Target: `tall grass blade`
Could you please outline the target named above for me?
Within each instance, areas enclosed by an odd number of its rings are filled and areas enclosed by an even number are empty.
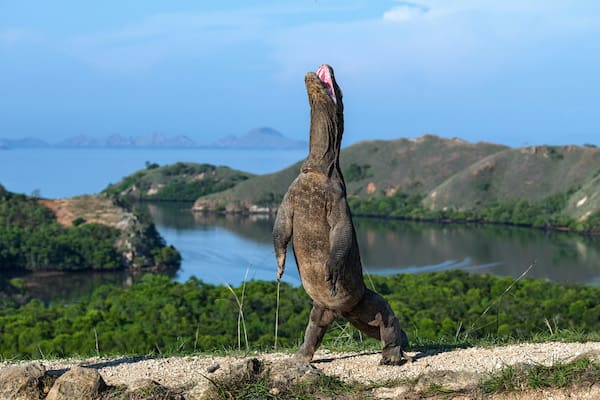
[[[279,315],[280,295],[280,291],[281,279],[277,279],[276,298],[276,303],[275,322],[274,343],[274,350],[277,351],[278,345],[278,327]]]
[[[529,272],[536,264],[538,260],[534,260],[522,274],[518,277],[495,299],[486,308],[471,325],[469,332],[476,330],[475,327],[476,323],[488,313],[488,311],[502,300],[503,296],[509,292],[515,284],[525,277]]]

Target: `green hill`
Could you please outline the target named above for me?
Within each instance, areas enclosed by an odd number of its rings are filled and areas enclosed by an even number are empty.
[[[194,204],[194,210],[201,211],[254,212],[271,212],[277,208],[289,186],[300,170],[301,161],[276,173],[262,175],[254,177],[239,183],[230,189],[224,191],[201,197]]]
[[[379,140],[358,143],[342,150],[340,158],[349,196],[363,198],[375,195],[390,195],[396,192],[416,193],[425,194],[450,177],[477,161],[491,154],[507,149],[507,147],[495,144],[481,143],[472,144],[458,139],[444,139],[431,135],[426,135],[415,140],[403,139],[388,141]],[[300,161],[276,173],[258,176],[247,180],[226,191],[199,198],[194,205],[194,209],[204,211],[225,210],[234,212],[245,211],[270,211],[275,210],[292,181],[298,175],[302,161]]]
[[[514,148],[488,143],[469,143],[456,138],[446,139],[431,135],[425,135],[415,140],[406,139],[361,142],[342,150],[340,161],[346,182],[350,206],[355,214],[386,216],[420,219],[480,221],[575,229],[588,232],[600,230],[600,150],[594,146],[538,146]],[[250,212],[274,212],[288,187],[300,170],[300,161],[277,173],[252,177],[227,190],[198,198],[193,209],[201,211]]]
[[[537,146],[515,149],[508,149],[489,156],[473,164],[448,179],[429,193],[423,204],[432,209],[444,209],[467,210],[491,204],[517,200],[524,200],[538,202],[551,196],[570,193],[569,199],[572,204],[566,211],[573,217],[581,216],[576,203],[588,195],[588,199],[598,192],[598,186],[592,182],[600,173],[600,150],[596,148],[569,146]],[[595,198],[595,202],[591,200],[588,205],[594,203],[597,207],[599,198]],[[581,190],[585,191],[577,194]]]
[[[507,223],[549,228],[565,228],[588,232],[600,230],[600,150],[594,146],[536,146],[517,148],[483,142],[471,143],[455,138],[448,139],[425,134],[419,138],[360,142],[342,150],[340,160],[346,183],[350,206],[355,214],[418,219]],[[152,164],[106,189],[105,193],[137,200],[195,201],[193,208],[197,211],[236,213],[274,213],[290,185],[299,172],[303,160],[290,160],[290,166],[276,173],[261,175],[254,175],[222,167],[205,164],[181,163],[162,167]]]
[[[469,143],[457,138],[445,139],[432,135],[425,135],[416,139],[400,139],[388,141],[381,140],[361,142],[342,150],[340,161],[343,171],[349,196],[365,197],[375,194],[384,194],[389,195],[398,191],[411,194],[418,193],[427,193],[453,175],[479,160],[491,154],[507,149],[506,146],[487,143]]]
[[[223,166],[216,166],[208,164],[200,164],[185,162],[179,162],[172,165],[162,166],[155,164],[148,164],[146,168],[128,176],[118,183],[110,185],[104,192],[108,194],[126,197],[138,201],[150,200],[157,201],[193,201],[200,197],[211,193],[223,191],[234,186],[238,183],[254,176],[253,174],[236,170]]]

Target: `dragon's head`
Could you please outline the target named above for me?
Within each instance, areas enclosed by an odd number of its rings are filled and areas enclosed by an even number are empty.
[[[333,68],[325,64],[319,67],[316,72],[308,72],[305,77],[305,81],[311,112],[309,155],[303,166],[303,171],[309,170],[321,172],[329,176],[336,172],[341,176],[339,172],[339,154],[344,126],[342,92],[335,79]]]

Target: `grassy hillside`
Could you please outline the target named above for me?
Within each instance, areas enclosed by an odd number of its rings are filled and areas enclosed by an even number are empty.
[[[555,147],[547,146],[537,146],[528,148],[510,149],[491,155],[473,164],[448,179],[429,193],[424,203],[428,207],[434,209],[452,208],[458,210],[467,210],[494,203],[516,200],[540,201],[550,196],[577,191],[584,187],[589,187],[591,196],[594,188],[591,181],[600,174],[600,150],[594,148],[570,146]],[[575,203],[582,199],[586,194],[581,193],[573,199]],[[569,209],[574,212],[577,204]]]
[[[596,233],[600,228],[600,150],[594,146],[535,146],[516,149],[489,143],[468,143],[456,138],[446,139],[430,135],[426,135],[414,140],[405,139],[362,142],[342,150],[340,162],[346,182],[350,206],[355,214],[420,219],[473,221],[517,224],[548,228],[563,228]],[[277,173],[251,178],[225,191],[201,197],[195,203],[195,210],[235,212],[272,212],[276,209],[288,187],[300,170],[301,161]]]
[[[567,214],[578,220],[584,220],[589,219],[589,217],[600,210],[600,168],[592,178],[583,183],[580,188],[571,195],[568,201],[565,211]]]
[[[469,143],[456,138],[446,139],[431,135],[425,135],[416,139],[400,139],[388,141],[370,141],[358,143],[343,150],[341,154],[340,161],[347,186],[348,196],[366,197],[370,195],[383,194],[390,195],[397,191],[412,194],[419,193],[423,194],[427,193],[452,176],[485,157],[507,149],[507,147],[495,144],[485,143]]]
[[[277,207],[281,201],[290,184],[300,172],[301,161],[276,173],[268,174],[257,176],[240,183],[228,190],[210,195],[201,197],[197,199],[194,205],[194,209],[200,211],[218,211],[239,212],[251,210],[257,210],[270,211]]]
[[[181,162],[172,165],[162,166],[155,164],[148,164],[147,168],[126,177],[118,183],[109,186],[104,192],[111,195],[123,196],[134,200],[175,201],[193,201],[202,196],[222,191],[234,186],[238,183],[254,176],[253,174],[231,169],[223,166],[218,167],[213,165]]]
[[[431,135],[426,135],[415,140],[401,139],[390,141],[370,141],[358,143],[342,150],[340,160],[347,186],[348,195],[363,198],[378,194],[390,195],[398,191],[412,193],[426,193],[453,175],[486,156],[504,150],[505,146],[486,143],[470,143],[457,139],[444,139]],[[249,211],[250,207],[268,209],[276,208],[293,180],[299,173],[302,159],[291,166],[276,173],[254,177],[228,190],[198,199],[194,209],[205,210]]]

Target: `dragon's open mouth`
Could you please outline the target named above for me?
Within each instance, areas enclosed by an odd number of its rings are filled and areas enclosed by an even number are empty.
[[[337,100],[330,69],[328,65],[324,64],[319,67],[316,73],[318,77],[324,85],[327,92],[332,99],[335,105],[337,104]]]

